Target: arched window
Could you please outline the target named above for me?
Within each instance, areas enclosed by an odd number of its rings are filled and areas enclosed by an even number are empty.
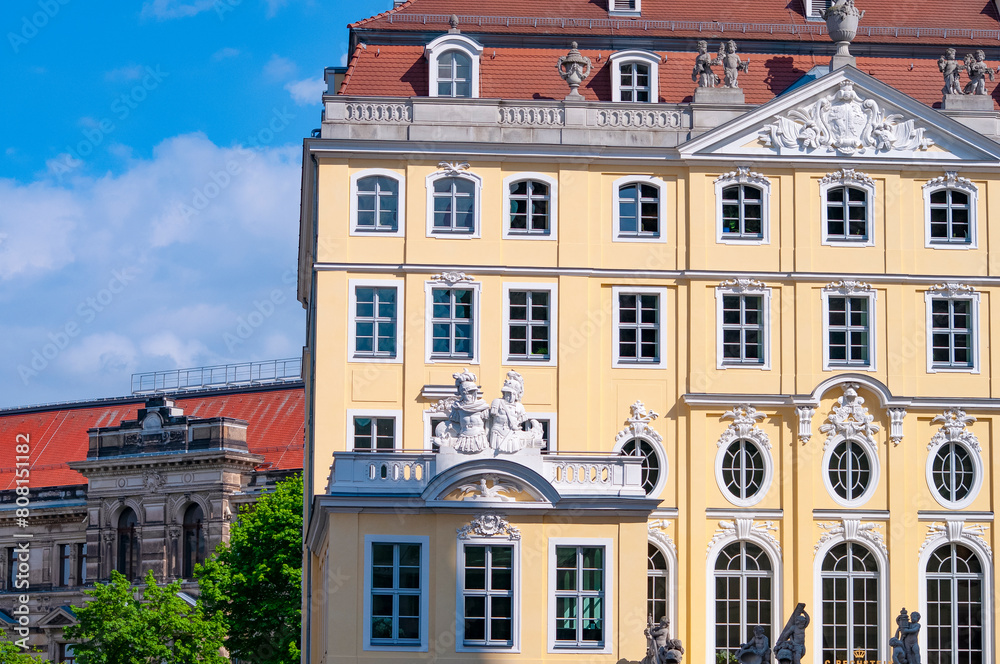
[[[984,573],[979,559],[971,549],[960,544],[950,543],[940,547],[932,553],[926,569],[927,596],[927,664],[979,664],[984,661],[983,630]]]
[[[661,473],[661,466],[659,456],[651,443],[641,438],[632,438],[621,447],[620,454],[624,456],[634,456],[642,458],[642,485],[647,494],[652,494],[660,481]]]
[[[453,33],[447,33],[436,38],[426,45],[425,54],[428,64],[428,93],[430,97],[475,98],[479,97],[480,58],[484,48],[479,43],[465,35]]]
[[[669,570],[666,557],[659,547],[649,542],[648,547],[647,585],[647,615],[652,617],[653,623],[658,623],[661,618],[668,615],[669,609]]]
[[[930,243],[947,243],[966,244],[971,241],[970,228],[970,211],[969,194],[960,191],[949,189],[940,189],[930,193],[929,197],[930,233]]]
[[[650,102],[650,77],[648,64],[637,62],[625,62],[620,65],[620,73],[621,83],[620,87],[621,101],[626,102]]]
[[[762,626],[769,635],[772,627],[773,571],[769,556],[753,542],[737,541],[726,546],[718,555],[715,567],[715,614],[716,628],[715,643],[716,653],[735,655],[741,644],[748,640],[755,626]]]
[[[866,651],[863,660],[879,660],[879,622],[881,617],[878,563],[873,553],[861,544],[846,542],[835,546],[827,554],[823,561],[821,573],[822,601],[822,635],[823,661],[833,660],[854,661],[858,650]]]
[[[722,461],[722,477],[725,488],[731,495],[741,501],[751,500],[764,488],[766,467],[763,452],[752,440],[739,439],[732,442],[725,451]]]
[[[117,531],[117,564],[116,569],[128,579],[133,581],[139,579],[140,556],[137,530],[138,520],[134,511],[130,508],[125,508],[119,516]]]
[[[183,524],[183,577],[190,580],[193,576],[195,565],[205,561],[205,530],[203,526],[203,511],[199,505],[193,504],[186,509]]]
[[[457,97],[468,98],[472,97],[472,67],[471,58],[465,53],[455,50],[450,50],[440,55],[437,60],[438,65],[437,78],[437,97]]]
[[[846,501],[856,501],[861,499],[867,491],[871,483],[872,475],[871,460],[860,444],[852,440],[843,440],[835,447],[830,457],[827,470],[830,486],[837,496]]]
[[[656,103],[659,99],[658,90],[658,67],[661,58],[657,53],[641,50],[628,50],[611,53],[612,95],[612,102]]]

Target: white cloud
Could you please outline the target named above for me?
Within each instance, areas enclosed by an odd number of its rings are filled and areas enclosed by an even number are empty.
[[[57,360],[73,373],[85,375],[100,375],[130,373],[136,369],[137,350],[130,339],[122,335],[111,332],[88,335],[68,348]]]
[[[143,66],[136,64],[132,64],[109,71],[105,73],[105,80],[112,82],[128,82],[137,80],[141,78],[147,73]]]
[[[217,51],[211,56],[213,61],[220,61],[226,59],[237,57],[241,54],[241,50],[230,47],[226,47]]]
[[[321,96],[327,87],[322,77],[316,79],[306,79],[287,83],[284,87],[291,95],[296,104],[301,105],[312,105],[321,103]]]
[[[193,16],[212,8],[216,0],[196,0],[185,2],[178,0],[152,0],[144,3],[141,14],[142,18],[153,18],[157,20],[168,20]]]
[[[205,360],[210,354],[209,349],[202,343],[194,338],[184,342],[172,331],[163,331],[146,338],[141,342],[140,347],[145,355],[152,358],[168,358],[172,363],[172,367],[166,366],[162,368],[189,368],[203,365]]]
[[[10,180],[0,180],[0,198],[4,203],[0,208],[0,235],[4,236],[0,248],[0,282],[18,276],[34,276],[60,269],[73,261],[76,254],[71,237],[80,227],[86,215],[85,205],[69,192],[53,188],[43,183],[34,183],[24,187]]]
[[[298,67],[294,62],[277,54],[273,54],[263,69],[264,76],[271,80],[276,81],[286,80],[296,74]]]

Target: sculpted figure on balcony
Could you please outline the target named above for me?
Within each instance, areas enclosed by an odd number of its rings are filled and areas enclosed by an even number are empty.
[[[975,55],[967,54],[965,58],[965,63],[964,67],[968,73],[970,80],[966,85],[964,89],[964,94],[987,95],[986,84],[987,75],[992,83],[994,79],[994,70],[985,61],[986,57],[983,50],[978,50]]]
[[[524,407],[520,402],[524,388],[522,376],[517,371],[509,371],[501,391],[502,397],[494,400],[490,407],[490,447],[500,452],[509,454],[531,447],[542,447],[542,426],[535,420],[531,420],[527,417]],[[526,422],[530,423],[530,429],[526,431],[521,426]]]
[[[461,453],[470,454],[481,452],[489,446],[487,430],[490,406],[480,396],[476,375],[464,369],[463,372],[454,374],[457,393],[457,398],[452,405],[448,421],[439,423],[435,431],[436,442],[442,447],[450,447]]]
[[[938,67],[944,78],[944,94],[964,94],[960,80],[961,71],[965,69],[965,65],[956,59],[956,49],[952,48],[947,48],[945,54],[940,57],[938,61]]]
[[[718,84],[719,79],[712,69],[712,64],[719,64],[719,60],[715,58],[712,54],[708,52],[708,46],[706,41],[702,40],[698,42],[699,52],[692,73],[692,80],[698,84],[698,87],[707,87],[714,88]]]
[[[717,61],[722,62],[724,69],[724,87],[729,88],[738,88],[738,77],[740,71],[747,72],[749,68],[749,59],[743,62],[737,54],[737,46],[734,40],[730,40],[724,44],[720,45]]]

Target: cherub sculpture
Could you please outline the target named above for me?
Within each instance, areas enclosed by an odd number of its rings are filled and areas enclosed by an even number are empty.
[[[763,626],[758,625],[754,627],[753,636],[747,643],[741,644],[739,649],[736,654],[736,658],[739,664],[770,664],[771,654],[768,639]]]
[[[669,622],[664,615],[658,623],[654,624],[651,614],[648,618],[647,626],[644,631],[647,641],[647,652],[642,664],[680,664],[684,653],[684,649],[681,639],[670,639],[669,628]]]
[[[986,81],[987,75],[992,83],[994,79],[994,70],[985,62],[986,58],[985,54],[983,50],[978,50],[975,55],[966,54],[964,68],[968,73],[970,80],[966,85],[964,89],[964,94],[986,95]]]
[[[699,53],[698,53],[692,73],[692,80],[698,84],[698,87],[706,87],[715,88],[719,81],[718,76],[712,71],[712,64],[720,64],[708,50],[708,46],[706,41],[700,40],[698,44]]]
[[[920,664],[921,659],[918,636],[921,626],[919,623],[920,615],[917,611],[908,615],[904,607],[896,618],[897,628],[894,638],[901,641],[902,648],[906,659],[905,664]]]
[[[952,48],[947,48],[945,54],[940,57],[938,61],[939,70],[942,74],[944,79],[944,84],[943,93],[947,95],[950,94],[964,94],[960,80],[960,72],[966,69],[966,65],[960,62],[956,58],[956,49]]]
[[[805,630],[811,619],[806,611],[804,603],[799,603],[793,612],[781,633],[776,640],[773,651],[779,664],[799,664],[806,651],[805,645]]]
[[[729,88],[738,88],[738,76],[740,71],[747,72],[749,69],[749,60],[743,62],[737,54],[737,47],[734,39],[719,45],[720,47],[716,61],[722,64],[724,68],[724,87]]]

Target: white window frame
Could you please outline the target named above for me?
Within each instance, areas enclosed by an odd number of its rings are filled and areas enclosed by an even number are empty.
[[[876,337],[877,327],[876,307],[877,303],[877,291],[870,288],[863,290],[848,291],[827,288],[822,291],[822,323],[823,371],[841,371],[845,370],[873,372],[877,371],[877,350],[878,346]],[[842,364],[835,362],[831,362],[829,342],[829,297],[869,297],[869,357],[870,361],[868,366],[856,364]]]
[[[520,654],[520,625],[522,597],[521,590],[521,569],[520,565],[521,551],[521,540],[511,540],[498,537],[469,537],[469,539],[457,539],[456,567],[457,571],[456,586],[456,652],[492,652]],[[478,546],[513,546],[512,563],[512,641],[511,646],[479,645],[465,645],[464,640],[464,615],[465,549],[467,545]]]
[[[841,433],[828,439],[825,445],[821,468],[822,479],[828,494],[834,502],[844,507],[859,507],[871,500],[877,490],[880,480],[881,466],[878,451],[861,436],[847,437]],[[841,442],[851,441],[858,445],[866,456],[868,460],[870,471],[870,482],[860,497],[851,500],[843,498],[837,493],[830,479],[830,465],[833,454]]]
[[[348,325],[348,362],[361,362],[391,364],[401,364],[403,360],[403,321],[405,280],[378,280],[348,279],[349,296]],[[357,307],[357,295],[356,291],[358,287],[385,288],[393,288],[397,289],[396,318],[396,352],[395,357],[365,356],[356,356],[356,328],[355,323]]]
[[[655,548],[664,556],[667,566],[667,590],[668,594],[666,615],[670,623],[674,625],[678,612],[677,589],[677,573],[678,566],[676,550],[672,540],[669,540],[662,530],[652,528],[648,528],[648,536],[647,543]],[[649,576],[647,559],[647,585]],[[648,584],[646,596],[648,608]]]
[[[612,368],[662,369],[667,367],[667,331],[670,327],[666,324],[667,306],[667,287],[631,286],[612,286],[612,292],[613,324],[611,337],[612,347]],[[619,335],[620,307],[619,302],[621,294],[654,294],[659,296],[659,322],[658,327],[659,335],[658,362],[638,362],[627,358],[623,359],[619,356]]]
[[[613,205],[612,215],[613,219],[612,230],[612,242],[667,243],[666,223],[667,217],[666,211],[667,195],[666,182],[658,177],[642,175],[629,175],[617,179],[612,183],[613,195],[612,199]],[[654,237],[645,236],[641,237],[620,236],[620,188],[630,184],[644,184],[651,185],[657,188],[659,192],[658,217],[658,236]]]
[[[467,364],[478,365],[480,361],[480,323],[481,283],[461,281],[451,284],[445,282],[427,281],[425,285],[425,306],[424,319],[425,341],[425,363],[430,364],[442,363],[447,364]],[[472,329],[473,353],[471,358],[447,358],[433,357],[433,331],[432,327],[433,315],[433,293],[434,289],[467,289],[473,291],[473,312]]]
[[[932,179],[923,185],[923,190],[925,225],[925,248],[959,250],[978,249],[978,197],[979,189],[971,180],[957,176],[956,172],[948,172],[945,176]],[[944,241],[933,241],[931,235],[931,194],[942,190],[957,191],[968,195],[969,201],[969,242],[963,243]]]
[[[980,349],[980,293],[971,290],[958,294],[951,295],[937,290],[930,290],[925,293],[927,373],[962,373],[979,374],[981,370]],[[933,361],[933,344],[932,309],[934,300],[966,300],[971,302],[970,321],[970,330],[972,337],[971,353],[972,357],[972,365],[967,367],[955,366],[935,365]]]
[[[637,17],[641,16],[641,0],[635,0],[635,9],[616,9],[615,4],[616,0],[608,0],[608,13],[609,17]]]
[[[981,451],[972,446],[957,429],[943,427],[940,435],[935,435],[928,446],[927,457],[925,467],[925,475],[928,488],[934,498],[942,507],[952,510],[964,509],[973,503],[978,497],[984,482],[985,469]],[[951,443],[962,447],[972,460],[974,475],[973,483],[967,496],[959,501],[952,501],[945,498],[938,490],[933,477],[933,469],[934,461],[941,448]]]
[[[752,172],[747,168],[742,167],[734,171],[724,174],[715,180],[717,244],[746,245],[770,245],[770,208],[771,186],[770,180],[759,173]],[[750,238],[734,237],[723,232],[723,190],[731,186],[751,186],[761,190],[761,238]]]
[[[366,534],[364,538],[363,597],[363,651],[394,651],[427,652],[430,617],[429,610],[429,569],[430,549],[428,536],[409,536],[394,534],[379,535],[375,534]],[[420,607],[421,623],[419,644],[403,645],[371,644],[371,601],[372,589],[371,585],[372,547],[373,543],[388,544],[419,544],[421,548],[420,571]]]
[[[822,13],[826,8],[828,4],[833,4],[828,0],[804,0],[805,18],[809,20],[822,20]]]
[[[481,210],[482,206],[482,178],[477,174],[467,171],[456,172],[447,170],[438,170],[428,175],[425,180],[426,196],[426,237],[430,238],[467,240],[481,238],[482,224]],[[473,233],[460,233],[444,231],[434,231],[434,183],[439,180],[448,178],[468,179],[474,183],[474,203],[473,208],[474,224]]]
[[[626,435],[619,434],[612,451],[612,455],[619,456],[623,455],[623,447],[634,440],[647,443],[655,454],[659,468],[659,476],[656,483],[647,494],[647,497],[655,498],[661,495],[666,485],[669,474],[669,462],[667,454],[661,440],[656,440],[653,436],[646,434],[636,434],[633,429]],[[628,455],[632,458],[641,458],[637,455]]]
[[[715,463],[715,470],[717,482],[721,492],[728,502],[739,507],[748,507],[758,504],[768,495],[773,479],[773,469],[774,465],[770,449],[760,443],[751,436],[738,436],[718,447]],[[760,488],[755,494],[746,498],[741,498],[731,492],[724,479],[723,468],[725,457],[730,447],[740,441],[744,441],[749,444],[755,446],[761,456],[763,464],[763,476]]]
[[[354,425],[354,419],[357,417],[367,417],[394,420],[394,435],[393,448],[392,452],[402,452],[401,422],[402,424],[402,410],[395,409],[347,409],[346,414],[347,438],[349,451],[354,452],[354,440],[355,436]],[[376,453],[373,449],[372,454]]]
[[[852,169],[845,169],[835,173],[829,174],[820,179],[819,183],[822,225],[821,229],[822,245],[844,247],[868,247],[875,246],[874,212],[876,200],[876,189],[874,180],[865,174],[856,172]],[[852,187],[864,190],[867,196],[866,215],[867,238],[863,240],[849,240],[836,237],[831,238],[828,234],[828,224],[827,193],[832,189],[840,187]],[[845,232],[849,222],[845,218]]]
[[[519,172],[506,176],[503,181],[503,195],[502,208],[504,217],[502,235],[504,239],[544,241],[558,240],[558,181],[552,176],[538,172]],[[537,233],[524,233],[510,230],[510,186],[515,183],[526,180],[537,180],[549,186],[549,232],[545,234]]]
[[[614,637],[613,626],[614,609],[613,605],[614,591],[614,540],[610,538],[593,538],[549,537],[548,542],[548,621],[546,631],[548,635],[547,653],[585,652],[590,653],[608,654],[613,652],[613,646],[616,641]],[[600,646],[571,646],[557,645],[555,624],[556,618],[556,546],[577,547],[604,547],[604,592],[603,596],[605,623],[604,627],[603,642]]]
[[[525,414],[528,419],[545,420],[549,422],[549,436],[548,453],[553,453],[558,451],[557,427],[557,412],[548,412],[532,411]]]
[[[359,170],[350,176],[350,199],[349,203],[350,221],[350,227],[349,232],[350,236],[371,237],[405,237],[405,176],[399,172],[380,168]],[[398,183],[397,208],[397,229],[393,231],[363,230],[358,227],[358,181],[363,178],[372,176],[381,176],[393,179]]]
[[[649,67],[649,102],[628,101],[622,103],[637,104],[654,104],[659,102],[658,75],[658,68],[662,56],[652,52],[643,50],[626,50],[613,53],[608,57],[611,63],[612,83],[612,102],[622,102],[621,96],[621,65],[629,63],[643,64]],[[631,13],[624,13],[615,15],[639,15],[638,11]],[[639,0],[635,0],[638,8]],[[611,4],[615,0],[609,0]]]
[[[502,332],[503,364],[511,366],[557,366],[558,336],[558,284],[554,282],[506,282],[503,286],[503,325]],[[511,358],[509,354],[510,328],[510,291],[549,291],[549,358],[544,360],[534,360],[515,358]]]
[[[428,63],[428,96],[438,98],[438,58],[448,51],[459,50],[471,59],[471,98],[480,98],[480,57],[483,52],[483,46],[466,35],[460,34],[447,33],[436,38],[426,45],[424,53]],[[440,98],[454,100],[467,98],[461,97],[442,97]]]
[[[732,286],[724,285],[716,288],[716,305],[717,315],[716,319],[717,343],[717,370],[740,369],[771,370],[770,340],[771,287],[753,285],[747,288],[742,288],[738,285]],[[726,362],[724,357],[723,296],[758,296],[762,298],[761,325],[762,363]]]

